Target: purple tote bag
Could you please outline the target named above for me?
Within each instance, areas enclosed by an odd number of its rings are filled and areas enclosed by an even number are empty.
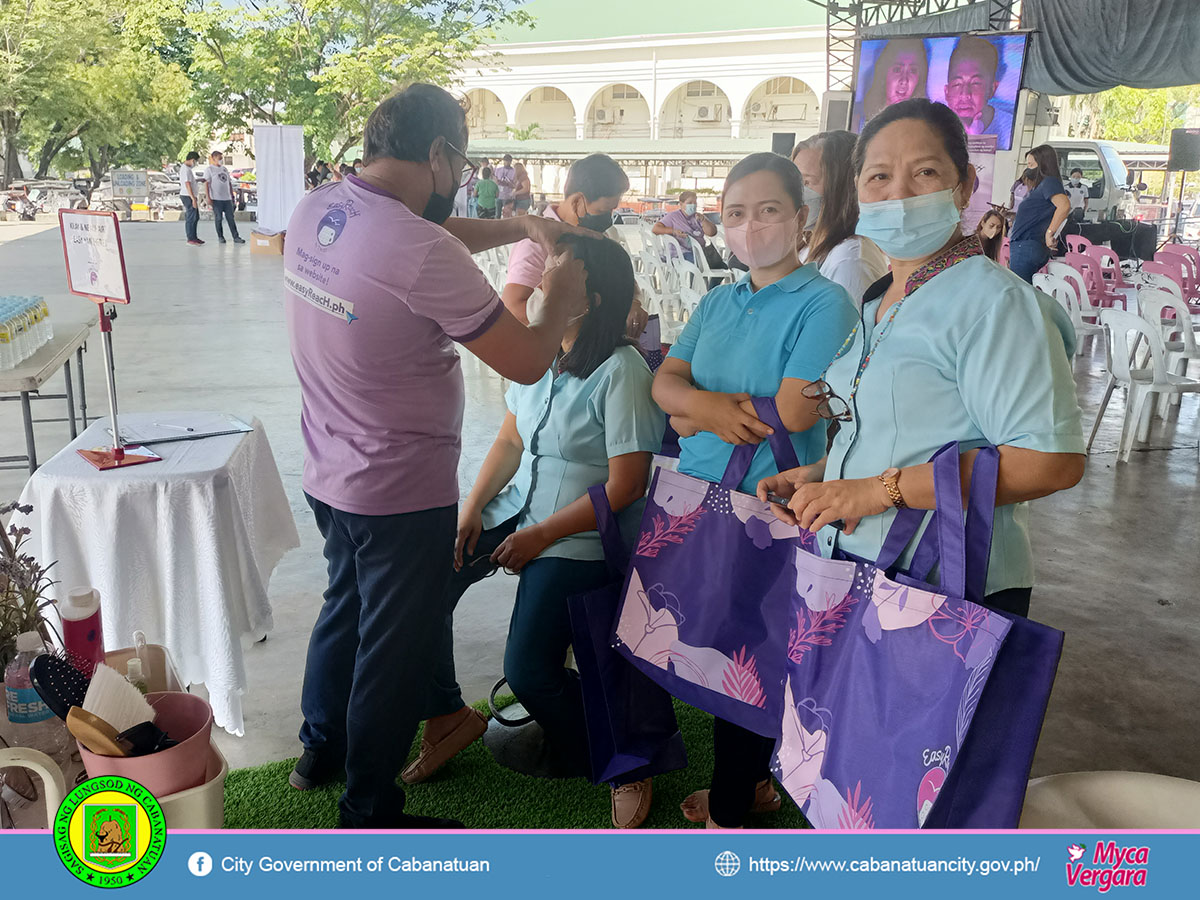
[[[573,646],[583,697],[592,779],[595,784],[606,782],[622,784],[686,767],[687,753],[678,727],[671,696],[612,648],[610,638],[629,560],[603,485],[589,488],[606,560],[613,575],[612,584],[568,598],[573,637]]]
[[[797,554],[782,727],[772,771],[817,829],[919,828],[931,814],[973,724],[979,700],[1010,629],[1009,620],[967,598],[981,594],[988,547],[968,547],[959,476],[958,444],[947,445],[934,458],[937,511],[915,552],[909,575],[889,574],[925,518],[921,510],[900,511],[875,563]],[[972,478],[971,507],[989,541],[999,455],[987,447],[978,456]],[[940,586],[925,584],[935,559],[939,564]]]
[[[787,661],[787,627],[795,578],[793,559],[800,546],[814,547],[814,536],[776,520],[768,505],[736,490],[752,463],[757,445],[736,446],[720,485],[661,468],[656,474],[648,497],[615,628],[616,647],[633,664],[684,702],[765,736],[779,736]],[[799,464],[772,398],[753,399],[758,417],[775,429],[768,445],[781,471]]]

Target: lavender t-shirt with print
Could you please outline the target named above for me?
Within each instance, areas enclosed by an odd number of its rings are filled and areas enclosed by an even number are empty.
[[[413,213],[398,199],[351,175],[313,190],[299,203],[288,224],[285,247],[285,309],[294,364],[300,381],[305,452],[303,487],[308,494],[339,510],[360,515],[390,515],[454,505],[459,498],[457,475],[464,407],[464,385],[454,342],[469,342],[486,332],[502,314],[504,307],[463,244],[442,228]]]

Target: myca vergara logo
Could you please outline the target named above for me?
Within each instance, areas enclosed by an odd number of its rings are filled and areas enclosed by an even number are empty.
[[[1065,867],[1068,886],[1092,887],[1102,894],[1116,887],[1138,887],[1147,885],[1149,848],[1144,846],[1121,847],[1114,842],[1097,842],[1089,859],[1086,846],[1076,842],[1068,848],[1069,861]]]
[[[103,777],[86,781],[70,792],[60,807],[55,818],[53,836],[58,855],[69,871],[83,882],[99,887],[109,888],[122,887],[137,882],[150,872],[162,856],[166,838],[165,818],[160,804],[141,784],[122,777]]]

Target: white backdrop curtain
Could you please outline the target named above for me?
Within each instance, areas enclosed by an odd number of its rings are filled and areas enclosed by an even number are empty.
[[[254,130],[255,158],[258,195],[257,230],[266,233],[277,233],[285,230],[291,214],[305,193],[303,126],[290,125],[255,125]]]

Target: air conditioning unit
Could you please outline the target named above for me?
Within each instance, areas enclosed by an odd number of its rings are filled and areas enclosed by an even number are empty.
[[[752,115],[758,115],[762,113],[765,105],[761,102],[754,102],[751,106],[750,111]]]
[[[598,124],[610,124],[615,120],[611,110],[606,108],[597,108],[595,111],[595,119]]]
[[[721,104],[700,106],[697,110],[695,117],[695,121],[708,122],[718,122],[721,120],[723,108]]]

